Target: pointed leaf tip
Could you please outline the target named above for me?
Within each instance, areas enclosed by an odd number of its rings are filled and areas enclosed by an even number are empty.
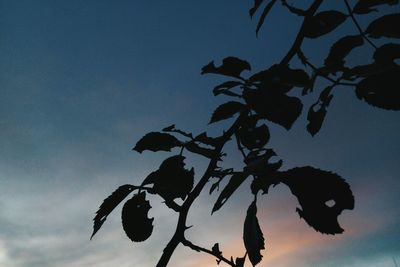
[[[260,262],[262,258],[260,251],[265,249],[264,238],[256,215],[257,211],[256,203],[254,200],[249,207],[247,213],[244,224],[243,233],[243,238],[245,247],[248,254],[249,259],[253,266],[254,266]]]
[[[93,237],[101,227],[107,218],[107,217],[114,209],[121,202],[131,193],[133,189],[132,185],[127,184],[121,186],[117,189],[109,196],[105,199],[99,208],[93,220],[94,222],[93,228],[93,232],[90,238],[91,240]]]
[[[231,117],[242,110],[245,106],[245,105],[239,102],[234,101],[230,101],[230,102],[225,103],[217,107],[218,108],[214,111],[210,120],[210,124],[216,122],[227,119]]]
[[[222,191],[213,207],[212,212],[213,213],[221,208],[229,198],[243,182],[249,175],[241,172],[242,173],[236,173],[233,175],[228,183]]]

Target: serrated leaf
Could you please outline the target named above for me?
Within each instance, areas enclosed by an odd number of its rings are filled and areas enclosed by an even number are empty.
[[[310,38],[316,38],[326,34],[334,30],[335,29],[346,20],[347,16],[341,12],[334,10],[327,11],[323,11],[318,13],[309,19],[306,23],[304,29],[304,36]]]
[[[239,113],[245,106],[245,105],[239,102],[234,101],[230,101],[219,106],[213,113],[210,122],[210,124],[218,121],[224,120],[230,118],[237,113]]]
[[[350,188],[343,178],[336,174],[331,172],[325,171],[308,166],[291,169],[281,173],[281,181],[289,187],[291,191],[297,198],[301,207],[296,209],[300,216],[312,227],[317,231],[327,234],[338,234],[344,231],[339,224],[337,219],[344,209],[352,210],[354,207],[354,197]],[[335,205],[331,206],[326,205],[328,201],[333,201]]]
[[[273,6],[276,2],[276,0],[271,0],[265,7],[259,19],[256,29],[256,35],[258,36],[259,31],[265,20],[265,19],[269,13]]]
[[[242,71],[247,70],[251,70],[251,66],[250,65],[247,61],[234,57],[227,57],[225,58],[224,58],[221,66],[217,67],[215,66],[213,61],[212,61],[208,64],[202,68],[202,70],[201,74],[205,74],[210,73],[217,74],[234,77],[239,78]]]
[[[176,198],[181,198],[183,201],[189,193],[193,189],[194,175],[194,169],[188,170],[184,168],[185,164],[184,161],[185,157],[178,155],[167,158],[161,164],[159,169],[149,174],[142,183],[142,185],[153,184],[154,192],[158,194],[166,200],[172,200]]]
[[[341,70],[344,66],[344,62],[345,64],[344,58],[355,48],[359,46],[363,45],[364,41],[362,35],[354,35],[352,36],[346,36],[341,38],[333,44],[327,57],[324,62],[325,66],[329,69],[331,73],[336,73],[334,72]]]
[[[229,198],[243,182],[248,176],[248,174],[240,172],[240,173],[234,173],[228,183],[222,191],[213,207],[212,212],[213,213],[221,208]]]
[[[129,200],[125,203],[123,207],[121,216],[123,228],[127,236],[134,242],[140,242],[144,241],[149,238],[152,232],[153,228],[153,222],[154,218],[148,218],[148,212],[151,207],[149,203],[150,202],[145,199],[146,195],[144,191],[135,195]]]
[[[109,196],[106,198],[100,206],[93,220],[94,222],[93,228],[93,232],[90,238],[91,240],[93,237],[101,227],[107,218],[107,217],[114,209],[117,206],[131,193],[133,189],[132,185],[127,184],[121,186],[117,189]]]
[[[392,70],[370,76],[360,81],[356,87],[356,94],[358,98],[364,100],[369,104],[373,106],[385,109],[394,110],[400,110],[400,95],[399,91],[400,77],[400,67],[392,67]]]
[[[394,5],[399,3],[399,1],[397,0],[359,0],[353,9],[353,13],[360,14],[365,14],[369,13],[373,11],[377,11],[377,9],[372,8],[379,5],[387,4],[390,5]]]
[[[334,96],[330,94],[332,90],[332,86],[327,86],[321,93],[318,100],[309,108],[309,111],[307,117],[308,122],[307,127],[307,131],[313,136],[318,133],[322,126],[322,124],[326,115],[327,111],[327,107],[329,106],[330,102],[333,97]]]
[[[181,143],[178,139],[171,135],[166,133],[152,132],[150,132],[140,139],[137,143],[133,149],[140,153],[141,153],[145,150],[149,150],[154,152],[161,151],[171,151],[172,148],[176,147],[181,145]]]
[[[289,130],[301,113],[303,105],[299,99],[295,97],[289,96],[281,92],[273,90],[259,90],[245,90],[243,94],[245,100],[248,105],[260,116],[270,121],[278,124]]]
[[[254,200],[249,207],[247,213],[244,224],[243,233],[244,246],[245,246],[249,259],[253,266],[254,266],[260,262],[262,258],[260,251],[265,249],[264,238],[258,220],[256,216],[257,212],[256,202]]]
[[[400,25],[400,14],[398,13],[394,13],[396,14],[391,14],[382,16],[370,23],[365,32],[370,36],[368,37],[377,38],[383,37],[396,38],[400,38],[400,27],[397,25]]]

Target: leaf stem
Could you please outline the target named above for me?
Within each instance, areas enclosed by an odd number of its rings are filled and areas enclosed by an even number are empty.
[[[305,37],[304,32],[305,32],[305,28],[308,22],[317,10],[321,4],[322,4],[323,0],[315,0],[310,7],[306,10],[306,14],[303,20],[303,22],[292,46],[288,52],[285,56],[281,61],[280,64],[285,65],[289,63],[291,59],[295,56],[297,52],[300,48],[303,41]]]
[[[236,267],[236,265],[231,261],[221,255],[217,255],[212,252],[211,250],[204,248],[194,244],[188,240],[186,239],[185,239],[181,241],[183,245],[188,247],[195,251],[200,252],[204,252],[213,256],[220,260],[233,267]]]
[[[356,19],[348,1],[349,0],[344,0],[344,2],[349,13],[349,15],[360,33],[361,36],[375,49],[377,49],[377,46],[366,36],[364,31],[362,29],[360,25]]]
[[[298,54],[301,54],[302,61],[307,65],[313,69],[318,76],[322,77],[336,85],[349,86],[355,86],[358,84],[346,82],[341,82],[339,81],[343,78],[340,78],[336,80],[331,78],[327,75],[322,72],[320,68],[318,68],[307,59],[304,55],[300,49],[299,48]]]
[[[231,137],[236,131],[240,125],[243,119],[248,112],[248,110],[244,110],[239,116],[231,126],[219,139],[219,141],[216,145],[214,152],[214,156],[211,158],[208,166],[202,177],[188,196],[182,205],[179,212],[179,216],[177,226],[174,234],[163,251],[163,253],[156,266],[157,267],[166,267],[169,261],[177,246],[185,240],[184,233],[187,228],[186,221],[190,207],[194,201],[199,195],[211,177],[213,173],[217,166],[217,163],[220,159],[220,154],[225,144],[229,141]]]

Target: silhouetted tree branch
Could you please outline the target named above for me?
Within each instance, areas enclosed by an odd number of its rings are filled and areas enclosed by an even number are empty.
[[[236,117],[231,126],[219,136],[210,138],[205,131],[198,135],[178,129],[173,124],[159,132],[150,132],[140,139],[133,149],[140,153],[144,151],[170,151],[177,148],[180,152],[164,160],[159,167],[145,178],[140,186],[124,185],[115,190],[101,205],[94,219],[93,235],[99,230],[109,214],[133,191],[138,191],[124,205],[122,211],[122,226],[128,237],[135,242],[145,241],[152,234],[154,218],[148,218],[150,203],[146,199],[146,193],[158,195],[164,199],[167,207],[178,213],[178,221],[174,233],[164,249],[156,267],[166,267],[176,249],[180,244],[198,252],[206,253],[216,258],[218,264],[222,262],[234,267],[244,267],[247,258],[254,267],[262,260],[261,250],[265,249],[264,237],[257,216],[257,196],[267,194],[271,186],[285,184],[297,199],[300,206],[296,210],[309,226],[324,234],[339,234],[344,231],[338,223],[338,216],[346,209],[354,209],[354,197],[349,185],[339,174],[309,166],[296,167],[285,171],[281,170],[283,160],[271,161],[277,155],[268,145],[270,134],[268,124],[275,124],[289,130],[303,111],[303,103],[300,97],[289,95],[296,88],[302,88],[302,95],[310,94],[316,86],[316,80],[321,77],[329,82],[319,93],[319,98],[308,108],[306,129],[313,136],[319,132],[323,124],[331,101],[334,95],[333,89],[340,85],[354,89],[357,98],[373,106],[390,110],[400,110],[400,97],[398,90],[400,75],[400,66],[394,61],[400,57],[400,43],[388,43],[378,47],[369,38],[400,38],[399,27],[392,25],[400,25],[400,14],[386,14],[372,21],[364,32],[354,16],[369,13],[382,5],[394,5],[400,2],[391,0],[373,1],[358,1],[352,8],[348,0],[344,0],[348,14],[335,10],[318,11],[324,0],[316,0],[305,10],[290,5],[284,0],[280,0],[286,11],[304,18],[292,45],[280,62],[246,77],[241,74],[252,69],[250,63],[236,57],[225,57],[221,65],[216,66],[213,61],[203,67],[201,74],[215,74],[230,78],[212,89],[215,96],[222,95],[236,99],[219,105],[212,114],[210,124]],[[217,242],[211,250],[194,244],[185,237],[187,217],[190,209],[211,178],[218,178],[209,191],[211,195],[224,179],[229,179],[212,208],[212,213],[217,212],[246,179],[251,179],[250,189],[254,197],[248,208],[243,227],[243,240],[246,256],[228,259],[223,256]],[[303,53],[302,45],[304,40],[320,38],[341,26],[350,17],[360,34],[343,36],[333,43],[322,66],[315,66]],[[244,164],[243,170],[219,168],[218,163],[225,158],[224,147],[233,138]],[[346,58],[354,49],[363,46],[365,40],[374,48],[373,63],[351,67],[347,65]],[[248,11],[252,18],[262,9],[256,28],[256,36],[277,0],[254,0],[254,6]],[[194,168],[185,169],[185,152],[200,155],[210,162],[196,184]],[[295,70],[290,63],[296,54],[304,67]],[[184,202],[180,205],[174,201],[179,197]]]

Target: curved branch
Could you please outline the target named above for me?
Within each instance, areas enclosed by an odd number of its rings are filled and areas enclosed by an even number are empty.
[[[182,205],[179,212],[179,216],[177,226],[175,232],[173,236],[163,251],[163,253],[156,266],[157,267],[166,267],[169,261],[177,246],[185,240],[184,233],[187,228],[186,223],[188,212],[191,206],[194,201],[199,195],[211,177],[214,171],[217,166],[217,162],[221,159],[219,156],[225,144],[230,140],[231,136],[235,133],[242,121],[245,116],[249,111],[245,109],[239,116],[231,126],[219,139],[219,141],[215,148],[214,152],[214,156],[210,160],[210,162],[207,168],[202,177],[192,191],[188,196]]]
[[[349,15],[360,33],[361,36],[375,49],[377,49],[377,47],[365,34],[358,22],[355,18],[355,17],[348,1],[349,0],[344,0],[344,2],[349,13]]]

